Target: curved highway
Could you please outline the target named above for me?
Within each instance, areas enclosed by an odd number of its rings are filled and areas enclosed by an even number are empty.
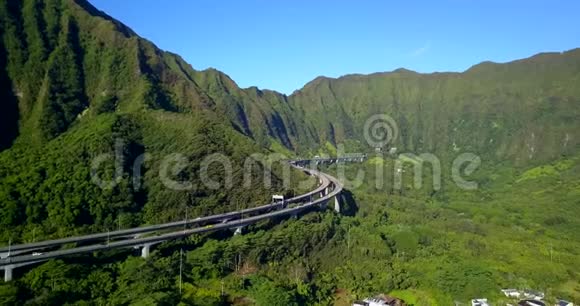
[[[294,160],[289,162],[292,166],[318,178],[320,185],[315,189],[307,193],[280,202],[237,211],[194,219],[122,230],[106,233],[101,233],[11,246],[0,248],[0,252],[9,256],[0,260],[0,269],[5,270],[5,281],[12,279],[12,269],[17,267],[71,255],[121,248],[140,247],[147,248],[147,255],[150,246],[167,241],[187,237],[191,235],[227,229],[239,229],[245,226],[267,219],[285,216],[295,216],[304,211],[317,206],[324,206],[333,198],[337,197],[342,190],[343,186],[336,178],[316,170],[304,168],[308,165],[316,165],[322,163],[329,163],[355,161],[351,158],[340,158],[336,159]],[[33,251],[58,248],[68,244],[94,242],[94,244],[66,249],[58,249],[42,253],[29,253]],[[167,233],[163,233],[148,237],[137,237],[142,234],[177,228],[182,229]],[[110,242],[110,238],[125,238],[121,240]],[[189,225],[198,225],[199,227],[187,229]],[[361,161],[365,158],[357,158],[356,161]],[[305,198],[309,201],[304,203]],[[287,204],[296,204],[291,206]]]
[[[329,185],[329,181],[321,176],[322,182],[318,188],[310,192],[276,203],[264,205],[232,212],[186,220],[134,228],[100,233],[38,242],[0,247],[0,253],[6,254],[10,252],[18,254],[24,251],[36,250],[60,246],[73,243],[84,243],[94,241],[108,240],[114,238],[131,236],[175,228],[184,228],[188,226],[227,221],[241,218],[242,215],[246,215],[269,211],[283,207],[288,204],[299,202],[303,199],[312,197],[324,191]],[[300,168],[304,171],[312,175],[315,171],[308,169]]]

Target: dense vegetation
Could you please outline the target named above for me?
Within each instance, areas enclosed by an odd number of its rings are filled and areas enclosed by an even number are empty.
[[[346,185],[343,216],[329,211],[312,212],[297,219],[273,220],[256,225],[240,236],[218,233],[160,245],[147,261],[126,250],[66,258],[16,270],[16,281],[0,285],[1,304],[128,304],[241,305],[346,304],[353,298],[391,292],[416,305],[447,305],[481,295],[501,303],[501,287],[535,288],[551,296],[580,300],[580,276],[576,266],[580,259],[580,197],[579,112],[580,50],[542,55],[506,64],[482,63],[465,72],[423,75],[404,70],[365,76],[355,75],[334,79],[318,78],[290,96],[255,88],[241,89],[226,75],[216,70],[196,71],[175,54],[163,52],[84,0],[28,0],[0,2],[0,243],[24,242],[175,220],[265,203],[273,192],[302,192],[300,173],[293,173],[293,185],[285,189],[281,182],[282,168],[275,164],[273,186],[263,186],[260,175],[267,166],[263,161],[253,165],[251,186],[243,185],[245,159],[252,154],[277,152],[292,155],[336,154],[338,144],[344,144],[349,152],[375,152],[364,140],[364,122],[373,114],[389,113],[398,126],[400,136],[389,145],[399,152],[436,154],[443,164],[443,182],[440,191],[428,183],[413,188],[411,174],[405,174],[401,189],[394,188],[394,155],[373,157],[363,165],[349,166],[346,172],[350,178],[360,169],[367,173],[363,185]],[[203,184],[198,172],[205,157],[215,152],[229,157],[232,163],[232,187],[219,192]],[[450,177],[450,162],[464,151],[478,154],[483,164],[470,178],[480,186],[476,191],[459,190]],[[169,189],[160,178],[164,160],[175,153],[185,158],[187,165],[171,176],[192,185],[186,190]],[[115,185],[101,189],[91,178],[91,164],[102,154],[114,155],[96,171],[99,177],[109,181],[121,171]],[[225,185],[222,167],[211,167],[209,176]],[[384,172],[385,184],[377,188],[377,168]],[[431,168],[422,175],[429,183]]]
[[[411,174],[406,177],[403,191],[393,191],[391,187],[392,160],[375,158],[362,166],[367,175],[364,184],[358,187],[351,186],[343,198],[347,215],[340,216],[332,212],[312,212],[296,220],[274,220],[251,228],[244,235],[232,237],[230,233],[193,237],[186,241],[165,244],[157,248],[150,259],[144,260],[131,253],[121,252],[71,258],[47,263],[24,273],[17,281],[0,287],[5,298],[34,301],[42,305],[54,300],[73,302],[81,300],[112,304],[141,303],[159,303],[193,305],[242,304],[254,302],[260,305],[329,304],[383,292],[391,292],[418,305],[449,305],[455,300],[464,301],[475,296],[485,296],[496,302],[507,302],[498,290],[503,287],[534,288],[546,292],[551,299],[555,297],[578,299],[578,277],[576,265],[580,256],[578,206],[580,179],[577,174],[580,166],[578,156],[520,173],[507,170],[500,176],[489,175],[498,172],[497,167],[486,168],[471,178],[483,185],[476,193],[459,190],[449,181],[442,182],[448,189],[444,196],[431,196],[432,190],[411,188]],[[374,188],[377,162],[390,184],[381,189]],[[183,248],[183,282],[179,290],[180,252]],[[346,170],[349,177],[353,178],[361,166],[353,166]],[[335,168],[325,169],[332,174]]]

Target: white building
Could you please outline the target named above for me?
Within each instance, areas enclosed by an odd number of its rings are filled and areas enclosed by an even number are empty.
[[[369,304],[366,305],[371,306],[383,306],[388,305],[386,301],[382,299],[378,298],[371,298],[369,299],[368,299],[363,300]]]
[[[524,289],[523,295],[526,299],[543,300],[545,296],[543,292],[540,292],[532,290],[526,289],[525,291]]]
[[[372,298],[368,298],[362,301],[357,301],[353,303],[353,306],[386,306],[405,305],[404,301],[400,299],[397,298],[384,295],[379,295],[379,296]]]
[[[573,306],[575,305],[571,302],[570,302],[563,300],[559,300],[558,303],[555,304],[555,306]]]
[[[471,305],[474,306],[489,306],[488,301],[486,298],[480,298],[476,299],[472,299],[471,301]]]
[[[530,299],[526,300],[523,300],[518,303],[519,306],[546,306],[546,304],[540,300]]]
[[[503,292],[506,297],[515,298],[520,298],[521,294],[521,292],[515,289],[502,289],[501,291]]]
[[[284,196],[282,195],[273,195],[272,198],[272,202],[275,203],[282,201],[284,201]]]

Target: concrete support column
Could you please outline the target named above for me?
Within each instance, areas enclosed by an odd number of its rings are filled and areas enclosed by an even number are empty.
[[[152,245],[150,244],[146,244],[142,246],[141,253],[141,257],[145,259],[149,257],[150,253],[150,249]]]
[[[340,213],[341,209],[340,208],[340,193],[335,196],[334,210],[338,213]]]
[[[327,195],[328,195],[329,191],[329,188],[328,187],[326,188],[322,191],[321,190],[320,196],[321,198]]]
[[[237,227],[234,233],[234,235],[241,235],[243,232],[243,226],[239,226],[241,227]]]
[[[9,265],[4,267],[4,280],[5,282],[9,282],[12,281],[13,277],[13,271],[14,267],[13,265]]]

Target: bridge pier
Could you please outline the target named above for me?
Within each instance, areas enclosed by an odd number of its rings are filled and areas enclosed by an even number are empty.
[[[146,244],[142,246],[141,253],[141,257],[145,259],[149,257],[150,255],[150,249],[152,245],[153,244]]]
[[[43,260],[39,260],[25,263],[15,264],[11,264],[0,267],[1,270],[4,270],[4,280],[5,282],[9,282],[13,280],[13,273],[14,269],[32,265],[37,264],[41,262],[47,261],[49,259],[45,259]]]
[[[8,282],[12,281],[13,277],[13,269],[15,268],[14,265],[3,266],[4,272],[4,282]]]
[[[243,228],[245,227],[241,226],[239,228],[238,226],[235,230],[234,235],[239,235],[243,234]]]
[[[329,189],[328,187],[326,188],[322,191],[321,190],[320,196],[321,198],[329,194]]]

